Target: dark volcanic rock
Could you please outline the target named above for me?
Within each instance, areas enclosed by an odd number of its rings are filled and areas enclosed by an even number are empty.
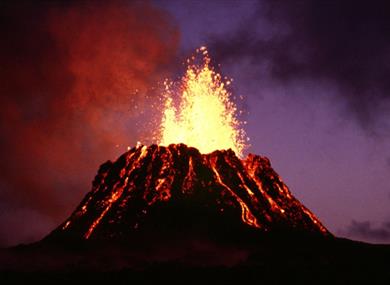
[[[147,238],[155,241],[165,235],[171,238],[186,235],[194,238],[206,235],[225,239],[244,236],[250,232],[270,232],[309,233],[322,236],[332,236],[317,218],[292,195],[277,173],[272,169],[268,159],[251,154],[244,160],[239,159],[231,150],[218,151],[208,154],[200,154],[197,149],[180,144],[164,147],[155,145],[135,147],[118,158],[116,162],[109,161],[101,166],[93,182],[93,187],[70,217],[44,240],[86,239],[91,240],[123,239],[128,240],[136,237]]]

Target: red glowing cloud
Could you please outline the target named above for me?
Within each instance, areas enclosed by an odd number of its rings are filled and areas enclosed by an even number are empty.
[[[93,6],[86,3],[53,3],[25,4],[4,4],[1,17],[5,21],[1,29],[5,37],[0,54],[1,69],[0,128],[2,159],[0,174],[2,208],[5,213],[0,221],[1,229],[10,228],[9,221],[13,220],[14,236],[1,233],[5,237],[3,243],[23,241],[27,236],[18,236],[18,228],[29,227],[28,217],[23,223],[9,217],[18,216],[19,211],[39,213],[56,223],[65,217],[87,190],[96,168],[101,162],[118,155],[115,145],[132,145],[136,139],[127,121],[138,112],[133,102],[140,102],[149,88],[166,76],[172,59],[175,55],[178,38],[178,33],[168,14],[148,4],[116,2],[110,4],[95,1]],[[41,227],[47,231],[52,225]]]

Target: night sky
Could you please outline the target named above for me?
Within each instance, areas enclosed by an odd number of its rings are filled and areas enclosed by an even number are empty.
[[[206,45],[217,69],[234,80],[231,92],[236,96],[244,96],[237,103],[244,112],[242,119],[247,121],[246,130],[252,146],[246,151],[269,157],[273,166],[296,197],[314,212],[333,234],[366,241],[390,243],[390,4],[386,1],[165,1],[144,2],[122,1],[109,3],[103,1],[2,1],[0,5],[0,30],[2,41],[0,48],[0,153],[0,247],[38,240],[64,221],[88,191],[99,165],[109,159],[114,159],[139,141],[152,144],[153,123],[156,119],[149,104],[158,102],[162,82],[166,78],[177,79],[184,71],[183,61],[198,47]]]

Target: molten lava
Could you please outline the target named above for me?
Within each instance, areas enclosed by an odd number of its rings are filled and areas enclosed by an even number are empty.
[[[246,145],[247,138],[237,117],[237,108],[226,88],[232,81],[223,81],[221,75],[213,70],[210,66],[210,60],[206,48],[203,47],[197,50],[197,56],[203,56],[203,62],[200,66],[195,63],[196,57],[191,58],[194,62],[188,61],[189,64],[185,75],[182,79],[182,85],[178,93],[178,108],[175,107],[174,92],[171,84],[166,84],[165,102],[164,107],[163,118],[161,124],[161,136],[159,144],[167,146],[171,144],[183,143],[196,148],[202,153],[209,153],[215,150],[222,149],[231,149],[241,158]]]

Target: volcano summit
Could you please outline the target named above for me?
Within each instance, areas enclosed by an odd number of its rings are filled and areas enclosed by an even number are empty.
[[[116,162],[108,161],[101,166],[93,182],[93,187],[70,217],[46,238],[49,239],[91,239],[95,240],[122,239],[148,235],[152,232],[157,235],[168,232],[214,235],[239,234],[246,232],[285,232],[306,233],[329,236],[330,234],[317,218],[291,194],[288,188],[272,168],[268,159],[251,154],[241,161],[232,150],[215,151],[209,154],[201,154],[197,149],[181,144],[173,144],[166,147],[156,145],[135,147],[118,158]]]

